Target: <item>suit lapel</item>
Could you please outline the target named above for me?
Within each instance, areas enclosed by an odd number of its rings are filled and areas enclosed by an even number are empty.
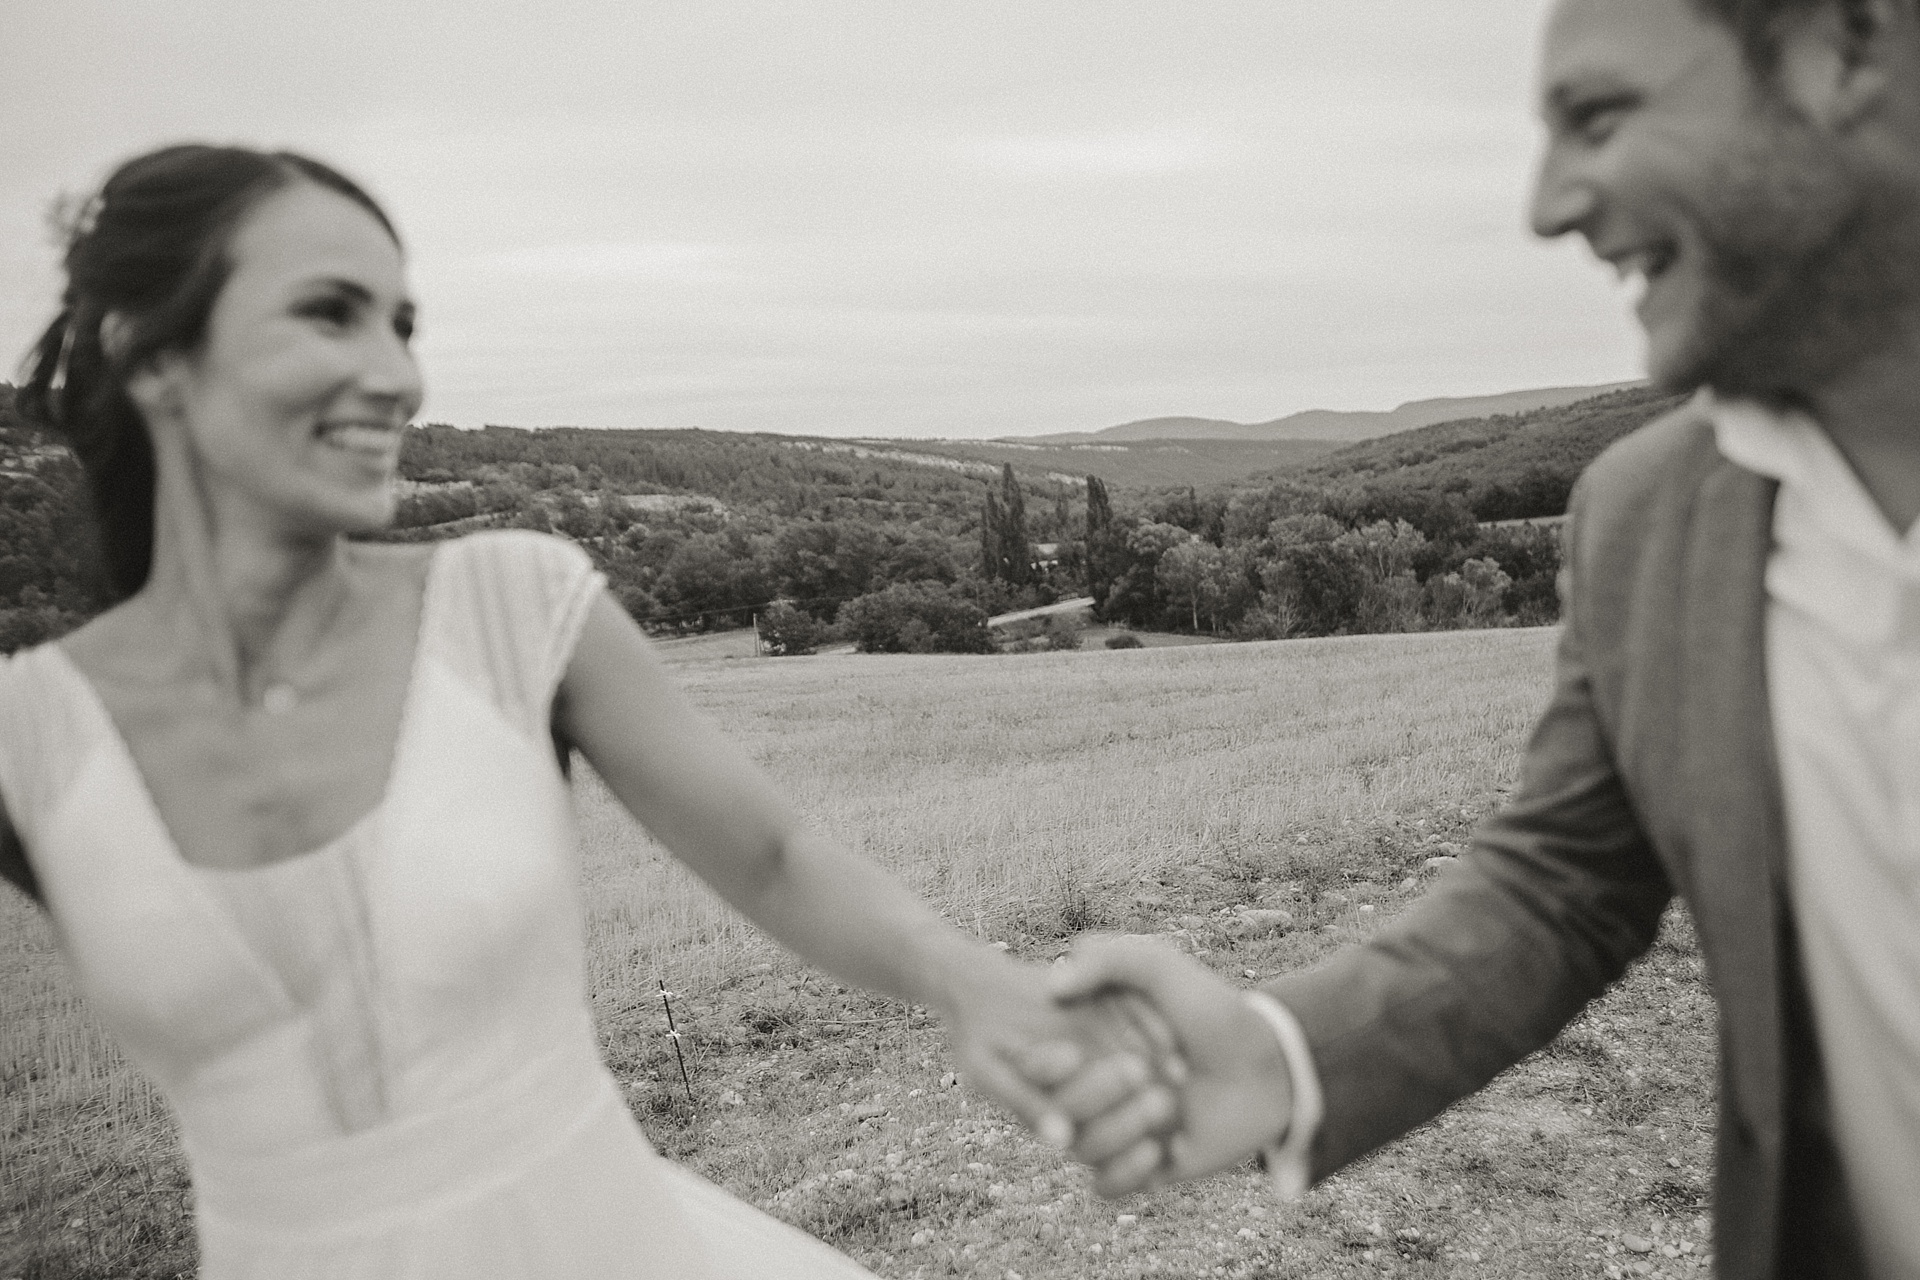
[[[1772,544],[1771,526],[1775,483],[1726,462],[1704,477],[1689,534],[1683,584],[1687,619],[1682,638],[1686,664],[1685,758],[1698,818],[1694,833],[1703,850],[1711,844],[1737,863],[1744,880],[1763,867],[1777,883],[1784,883],[1785,848],[1781,790],[1774,747],[1765,663],[1766,567]]]
[[[1764,1133],[1778,1134],[1781,1084],[1778,914],[1787,870],[1783,812],[1766,681],[1765,645],[1766,575],[1776,483],[1721,460],[1702,478],[1686,539],[1681,584],[1681,755],[1692,908],[1713,945],[1715,980],[1723,1007],[1730,1074],[1742,1115]]]

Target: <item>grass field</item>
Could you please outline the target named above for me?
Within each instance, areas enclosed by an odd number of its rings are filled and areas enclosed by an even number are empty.
[[[1569,1276],[1701,1274],[1712,1119],[1712,1014],[1686,920],[1677,917],[1649,959],[1557,1041],[1474,1100],[1287,1206],[1251,1172],[1115,1204],[1091,1196],[1088,1179],[954,1084],[937,1028],[920,1012],[838,988],[760,940],[636,830],[589,775],[578,786],[593,993],[608,1058],[658,1145],[740,1195],[852,1252],[884,1276]],[[759,661],[672,655],[693,696],[748,744],[815,822],[897,871],[964,927],[1042,961],[1088,927],[1161,933],[1240,980],[1305,964],[1387,920],[1426,882],[1425,859],[1451,848],[1512,781],[1526,728],[1547,694],[1551,632],[1489,632],[979,658],[845,656]],[[179,1276],[192,1267],[186,1181],[161,1104],[105,1043],[68,995],[45,927],[12,898],[0,910],[0,1277]],[[688,1106],[653,991],[656,976],[679,992],[695,1098]],[[1241,937],[1232,908],[1249,903],[1285,906],[1298,926],[1279,936]]]

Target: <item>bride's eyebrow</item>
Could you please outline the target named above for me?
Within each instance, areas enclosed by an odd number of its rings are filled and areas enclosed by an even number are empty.
[[[355,304],[364,307],[372,307],[377,301],[375,294],[364,285],[349,278],[330,276],[310,279],[300,284],[300,291],[305,294],[326,293],[345,296]],[[417,305],[411,297],[402,296],[395,303],[395,314],[411,319],[417,313]]]
[[[374,302],[374,294],[362,284],[344,277],[317,277],[303,281],[299,287],[302,292],[326,292],[345,295],[353,301],[362,305],[369,305]]]

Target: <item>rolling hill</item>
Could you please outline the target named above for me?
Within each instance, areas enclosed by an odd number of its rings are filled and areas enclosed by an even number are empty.
[[[1639,385],[1627,383],[1602,386],[1545,388],[1474,397],[1435,398],[1409,402],[1387,411],[1308,410],[1266,422],[1249,424],[1198,417],[1164,417],[1136,421],[1090,433],[1068,433],[1016,438],[1034,444],[1108,444],[1153,441],[1231,440],[1240,441],[1323,441],[1356,442],[1456,420],[1516,414],[1563,405]]]
[[[1458,494],[1482,521],[1562,515],[1572,482],[1610,443],[1685,402],[1686,396],[1666,394],[1648,386],[1629,386],[1565,404],[1446,422],[1357,443],[1298,466],[1274,473],[1273,479],[1331,489],[1366,490],[1382,493]]]

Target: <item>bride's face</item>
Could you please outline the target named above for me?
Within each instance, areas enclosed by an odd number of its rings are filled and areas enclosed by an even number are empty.
[[[194,351],[164,357],[146,377],[156,380],[145,388],[130,386],[137,400],[161,406],[147,415],[155,430],[179,430],[212,499],[224,506],[239,501],[285,531],[314,536],[384,528],[394,515],[394,481],[403,430],[420,405],[424,388],[410,343],[414,316],[399,248],[378,221],[353,201],[310,183],[296,182],[261,200],[237,230],[228,247],[230,274],[212,309],[204,339]]]

